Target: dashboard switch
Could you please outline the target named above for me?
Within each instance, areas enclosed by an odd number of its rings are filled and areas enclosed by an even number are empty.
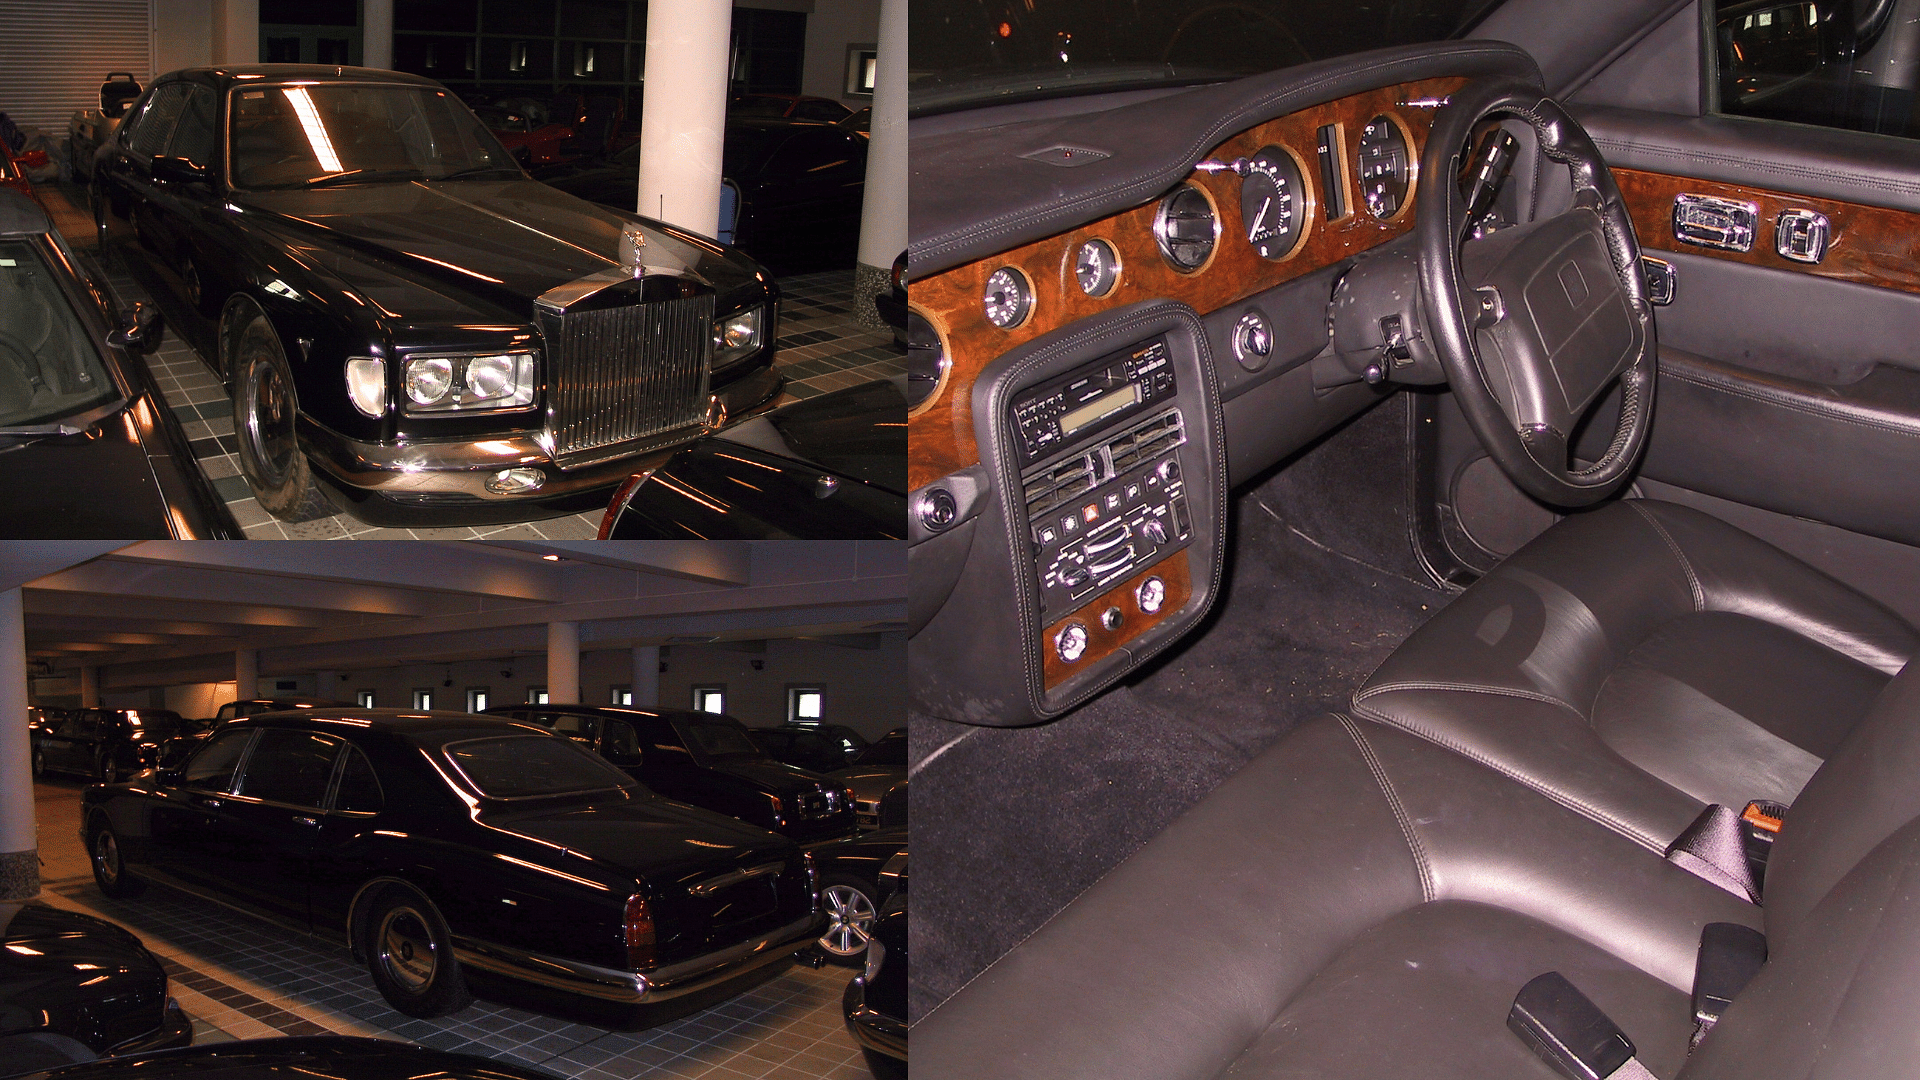
[[[1166,587],[1163,579],[1156,575],[1148,578],[1137,587],[1135,595],[1137,605],[1142,612],[1149,615],[1156,614],[1161,610],[1166,598]]]
[[[1088,632],[1085,626],[1079,623],[1070,623],[1055,635],[1054,643],[1057,654],[1062,661],[1070,664],[1078,661],[1085,653],[1089,640]]]
[[[934,489],[922,498],[919,510],[922,523],[929,531],[940,531],[952,525],[958,515],[958,506],[951,493],[943,489]]]
[[[1109,607],[1101,614],[1101,625],[1109,631],[1116,631],[1124,624],[1124,617],[1119,607]]]

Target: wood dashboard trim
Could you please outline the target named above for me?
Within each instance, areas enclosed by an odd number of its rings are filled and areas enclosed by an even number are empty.
[[[1632,218],[1642,249],[1704,256],[1920,294],[1920,214],[1634,169],[1611,170]],[[1760,208],[1752,248],[1745,253],[1678,242],[1671,227],[1674,198],[1682,193],[1720,197],[1755,203]],[[1829,245],[1823,262],[1812,264],[1787,259],[1776,252],[1774,230],[1781,211],[1805,208],[1825,215],[1830,223]]]
[[[1183,610],[1193,594],[1187,548],[1182,548],[1166,558],[1142,570],[1071,614],[1043,629],[1039,646],[1043,662],[1043,686],[1049,692],[1073,675],[1087,670],[1143,633]],[[1085,654],[1071,665],[1062,661],[1052,643],[1061,628],[1076,621],[1085,626],[1089,634],[1089,645]],[[1167,594],[1160,611],[1154,615],[1146,615],[1138,609],[1133,592],[1144,580],[1157,575],[1164,580]],[[1100,624],[1099,615],[1109,607],[1120,608],[1126,621],[1116,630],[1109,631]]]
[[[946,383],[909,422],[909,485],[913,489],[980,461],[970,404],[973,382],[987,365],[1011,349],[1088,316],[1148,299],[1176,299],[1205,314],[1338,262],[1412,230],[1412,186],[1405,205],[1391,221],[1381,222],[1366,214],[1358,180],[1358,131],[1377,114],[1393,117],[1413,138],[1414,182],[1434,110],[1410,102],[1443,99],[1465,84],[1466,79],[1449,77],[1390,86],[1313,107],[1258,125],[1223,142],[1208,154],[1214,161],[1250,156],[1269,144],[1291,149],[1305,164],[1307,233],[1291,253],[1276,262],[1260,257],[1239,231],[1239,178],[1230,172],[1194,172],[1185,180],[1207,191],[1219,211],[1222,231],[1210,261],[1194,273],[1179,273],[1162,258],[1151,232],[1158,199],[1132,210],[909,284],[910,301],[944,331],[949,369]],[[985,321],[981,300],[987,276],[1003,265],[1021,269],[1036,288],[1032,311],[1021,325],[1005,331]],[[1119,282],[1102,297],[1082,294],[1073,274],[1072,257],[1082,242],[1102,238],[1115,247],[1123,269]],[[1340,124],[1346,216],[1325,221],[1316,147],[1319,127]]]

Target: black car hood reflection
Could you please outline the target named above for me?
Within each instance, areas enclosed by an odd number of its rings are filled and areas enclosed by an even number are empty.
[[[0,904],[0,980],[10,980],[28,969],[42,973],[51,967],[87,963],[100,963],[104,970],[112,970],[134,963],[145,963],[144,947],[136,936],[120,927],[97,918],[37,904]]]
[[[814,774],[771,758],[741,757],[714,759],[708,765],[713,771],[743,779],[782,796],[818,790],[820,786]]]
[[[408,1080],[429,1075],[441,1080],[551,1080],[552,1074],[513,1062],[440,1051],[385,1039],[338,1036],[308,1036],[234,1041],[68,1067],[41,1074],[51,1080],[91,1080],[96,1077],[124,1080],[167,1080],[190,1077],[196,1080],[283,1080],[292,1074],[329,1080]]]
[[[750,446],[822,468],[896,494],[904,494],[907,488],[906,407],[903,377],[895,380],[878,380],[797,402],[765,415],[727,429],[717,435],[718,439]]]
[[[792,850],[790,841],[755,826],[699,808],[649,794],[639,794],[627,801],[583,803],[569,801],[563,806],[487,812],[481,816],[484,824],[555,844],[628,873],[653,879],[672,880],[688,874],[706,876],[729,859],[742,864],[783,856]]]
[[[170,537],[167,501],[154,477],[153,465],[128,410],[120,412],[75,435],[0,436],[0,505],[4,505],[9,539],[129,539]],[[48,483],[50,477],[84,478],[85,483]]]

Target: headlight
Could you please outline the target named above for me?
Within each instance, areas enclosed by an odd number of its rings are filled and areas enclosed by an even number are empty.
[[[369,417],[378,418],[384,414],[387,402],[387,392],[384,360],[377,358],[349,358],[346,367],[346,379],[350,399],[357,410]]]
[[[468,356],[418,356],[407,359],[403,377],[409,413],[500,411],[527,407],[533,403],[535,378],[533,354],[524,352]]]
[[[764,308],[758,307],[716,321],[714,328],[714,365],[720,366],[743,357],[760,348],[763,343]]]

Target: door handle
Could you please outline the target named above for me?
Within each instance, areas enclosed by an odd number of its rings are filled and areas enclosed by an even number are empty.
[[[315,817],[300,815],[296,815],[292,819],[295,823],[317,828],[321,822]]]
[[[211,810],[219,810],[223,805],[223,800],[217,798],[202,797],[193,799],[194,804],[202,809]]]

